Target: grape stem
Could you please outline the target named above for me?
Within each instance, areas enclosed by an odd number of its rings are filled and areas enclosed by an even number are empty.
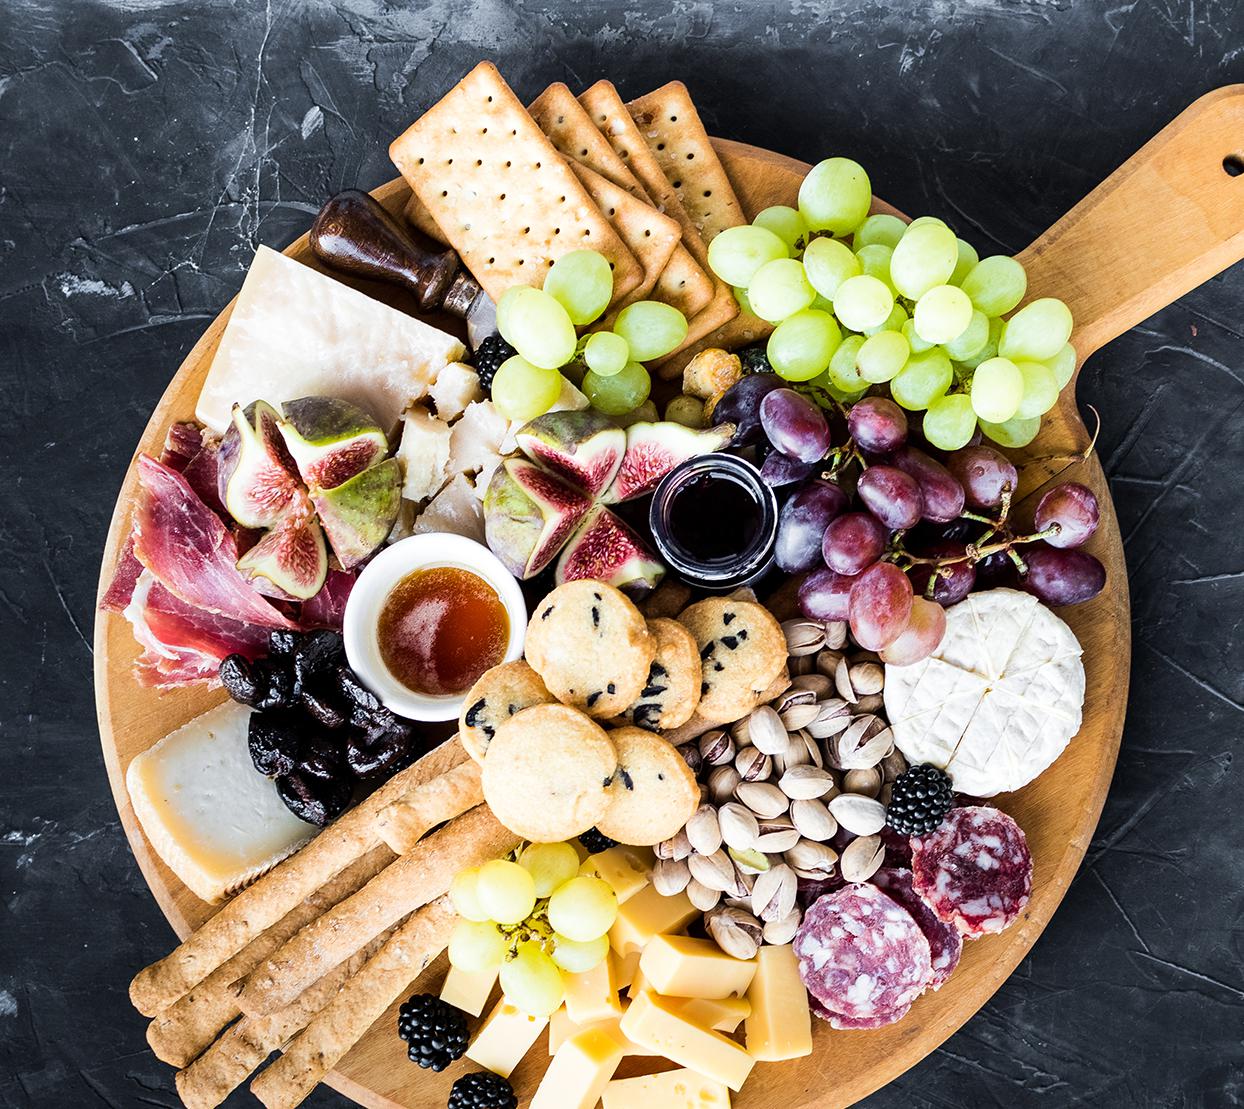
[[[1010,536],[993,543],[978,543],[966,544],[964,555],[948,557],[924,557],[914,555],[899,546],[893,552],[894,562],[903,564],[899,568],[906,569],[916,565],[932,565],[939,568],[965,562],[976,563],[996,553],[1006,552],[1023,572],[1027,569],[1012,548],[1017,546],[1042,540],[1058,534],[1061,529],[1058,524],[1053,524],[1042,531],[1022,536]]]

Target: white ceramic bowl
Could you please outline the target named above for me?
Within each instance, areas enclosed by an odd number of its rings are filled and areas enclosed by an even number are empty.
[[[443,533],[424,533],[401,540],[383,550],[360,573],[348,599],[343,622],[344,645],[350,666],[391,711],[405,718],[424,721],[444,721],[458,717],[465,694],[432,696],[416,693],[395,678],[384,663],[378,643],[378,621],[385,602],[394,588],[407,576],[417,570],[439,567],[456,567],[472,572],[491,585],[505,607],[509,621],[509,638],[503,661],[512,661],[521,657],[527,621],[526,605],[518,583],[495,555],[481,544],[461,536]]]

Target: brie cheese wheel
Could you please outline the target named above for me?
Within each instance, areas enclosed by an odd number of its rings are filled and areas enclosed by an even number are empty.
[[[196,417],[215,433],[223,433],[229,425],[232,405],[264,399],[278,408],[285,401],[316,394],[338,397],[359,405],[388,430],[394,429],[407,405],[423,397],[444,367],[460,359],[466,351],[459,340],[279,252],[260,245],[234,306],[196,404]]]
[[[897,747],[912,764],[927,763],[947,771],[957,791],[980,798],[1021,788],[1052,764],[1080,728],[1085,686],[1080,644],[1067,625],[1033,596],[1016,590],[997,589],[973,594],[947,610],[947,631],[937,651],[928,659],[907,667],[886,665],[884,700]]]
[[[214,902],[247,885],[312,838],[317,828],[297,818],[281,801],[274,783],[255,770],[247,746],[251,709],[228,700],[171,733],[131,761],[125,776],[131,804],[152,847],[184,884],[205,901]]]

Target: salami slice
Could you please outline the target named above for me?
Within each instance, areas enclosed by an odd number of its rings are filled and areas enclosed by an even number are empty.
[[[932,975],[928,989],[936,990],[947,981],[959,962],[962,951],[963,939],[956,927],[941,920],[913,889],[911,870],[900,868],[883,868],[870,880],[894,901],[909,912],[930,944]]]
[[[809,1005],[814,1015],[830,1024],[834,1028],[840,1030],[862,1030],[875,1029],[894,1023],[904,1017],[910,1009],[910,1003],[895,1010],[872,1017],[864,1018],[845,1017],[828,1009],[814,997],[810,996]]]
[[[1017,918],[1028,902],[1032,887],[1032,860],[1023,831],[1011,817],[992,807],[972,806],[953,809],[939,829],[923,837],[913,837],[912,885],[941,921],[954,925],[966,937],[1001,932]]]
[[[910,913],[873,885],[850,885],[821,898],[808,908],[793,943],[802,979],[810,994],[831,1012],[853,1019],[869,1019],[904,1008],[927,987],[932,974],[930,945]]]

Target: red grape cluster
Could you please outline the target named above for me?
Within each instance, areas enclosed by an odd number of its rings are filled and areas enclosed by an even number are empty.
[[[996,448],[976,442],[937,459],[911,443],[905,410],[885,396],[867,396],[848,408],[827,397],[824,403],[845,418],[845,428],[837,429],[822,406],[770,373],[745,376],[722,398],[713,413],[714,422],[733,421],[738,428],[733,445],[768,449],[760,472],[769,485],[790,491],[780,512],[775,554],[778,567],[788,574],[805,574],[798,591],[801,610],[812,620],[847,620],[859,645],[900,666],[924,659],[936,649],[946,629],[944,607],[958,602],[975,589],[1009,585],[1027,590],[1049,605],[1075,604],[1097,595],[1106,583],[1104,566],[1079,548],[1095,531],[1100,516],[1096,496],[1081,483],[1063,482],[1047,491],[1036,506],[1033,532],[1016,535],[1010,524],[1012,497],[1018,485],[1017,467]]]

